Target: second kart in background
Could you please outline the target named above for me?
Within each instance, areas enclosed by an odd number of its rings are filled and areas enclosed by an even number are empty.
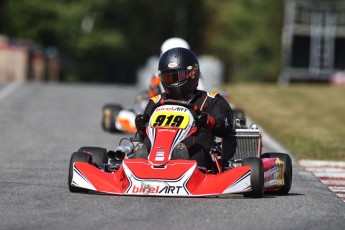
[[[107,103],[103,106],[101,116],[101,125],[104,131],[112,133],[121,133],[119,132],[136,133],[135,119],[136,115],[143,113],[148,102],[149,98],[148,91],[142,91],[135,96],[135,99],[132,105],[125,109],[123,105],[119,104],[111,103]],[[242,109],[238,108],[233,108],[234,122],[233,126],[238,128],[246,125],[245,113]],[[221,95],[225,98],[230,98],[226,92],[221,92]]]

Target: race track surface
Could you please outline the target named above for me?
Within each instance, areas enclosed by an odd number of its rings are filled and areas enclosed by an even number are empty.
[[[57,84],[23,84],[0,99],[0,229],[36,229],[100,229],[167,229],[171,230],[194,229],[202,230],[215,229],[326,229],[343,229],[345,221],[345,203],[314,177],[311,173],[302,171],[294,166],[292,188],[288,196],[267,195],[260,199],[245,199],[240,195],[206,198],[173,198],[151,197],[134,197],[88,194],[73,194],[68,191],[67,181],[69,161],[72,152],[83,146],[100,146],[108,149],[115,147],[120,139],[127,135],[114,135],[103,132],[100,125],[100,112],[104,103],[109,102],[119,103],[127,107],[134,99],[137,89],[129,86],[111,85],[91,85],[81,84],[77,85]]]

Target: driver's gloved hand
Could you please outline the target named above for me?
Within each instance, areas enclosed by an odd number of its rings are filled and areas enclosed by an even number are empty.
[[[146,114],[138,114],[135,119],[135,123],[137,130],[144,131],[146,128],[146,126],[149,120],[149,116]]]
[[[194,119],[196,123],[196,125],[200,128],[204,128],[210,131],[214,128],[215,124],[215,120],[212,116],[207,113],[203,112],[199,112],[194,115]]]

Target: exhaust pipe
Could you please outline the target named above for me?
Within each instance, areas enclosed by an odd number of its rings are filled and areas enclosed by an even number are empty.
[[[121,161],[127,156],[131,154],[132,154],[134,148],[133,145],[121,145],[112,150],[108,151],[107,156],[112,160]]]

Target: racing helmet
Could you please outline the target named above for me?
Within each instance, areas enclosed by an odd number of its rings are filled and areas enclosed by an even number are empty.
[[[163,42],[163,44],[161,46],[161,55],[166,52],[166,51],[170,49],[179,47],[183,48],[190,49],[188,42],[181,38],[177,37],[172,37]]]
[[[191,50],[184,48],[179,47],[171,49],[163,53],[159,61],[158,72],[160,79],[166,94],[169,98],[179,100],[188,100],[196,89],[197,88],[200,75],[199,63],[197,57]]]

